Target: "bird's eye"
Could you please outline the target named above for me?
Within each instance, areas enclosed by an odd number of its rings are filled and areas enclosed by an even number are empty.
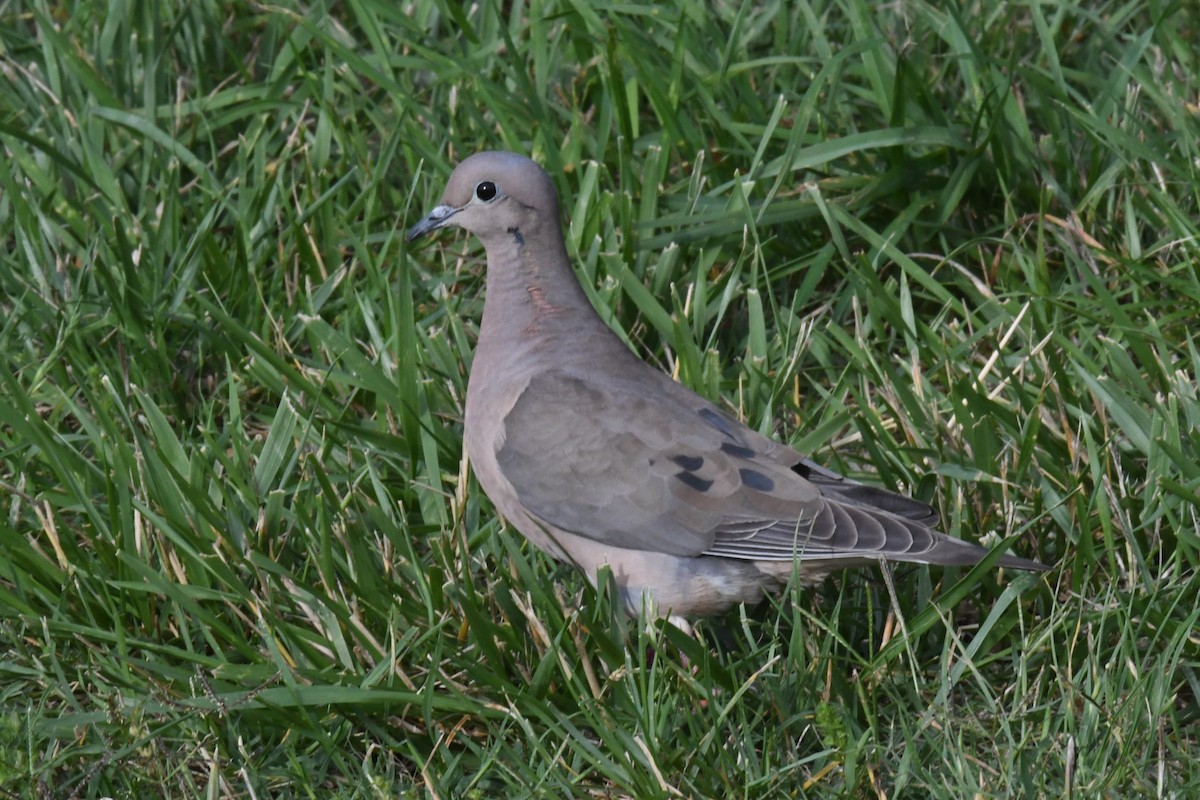
[[[495,184],[490,181],[483,181],[476,186],[475,193],[477,198],[482,201],[488,202],[495,198],[498,192]]]

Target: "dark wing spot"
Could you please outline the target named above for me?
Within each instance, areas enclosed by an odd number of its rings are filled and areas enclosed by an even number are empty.
[[[744,485],[759,492],[767,493],[773,491],[775,487],[775,482],[769,477],[762,473],[752,469],[743,468],[739,470],[739,474]]]
[[[801,477],[807,479],[811,476],[811,471],[803,462],[799,462],[791,467],[792,471]]]
[[[733,457],[747,459],[751,458],[755,455],[755,451],[750,448],[730,442],[721,443],[720,450]]]
[[[700,410],[697,414],[712,426],[730,438],[737,439],[736,434],[729,421],[725,416],[711,409],[706,408]]]
[[[678,455],[670,458],[673,462],[685,470],[694,472],[700,469],[704,464],[704,458],[701,456]]]
[[[682,471],[675,474],[675,477],[694,490],[701,492],[705,492],[711,487],[713,482],[710,480],[703,479],[691,472],[686,471]]]

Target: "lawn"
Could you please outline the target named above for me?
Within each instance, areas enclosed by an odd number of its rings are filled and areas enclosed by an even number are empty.
[[[0,5],[0,744],[0,798],[764,797],[937,798],[1200,796],[1200,3],[701,2],[597,4],[357,0],[294,4],[17,1]],[[912,493],[940,509],[945,532],[1052,564],[1045,575],[891,565],[855,571],[698,624],[694,639],[665,624],[627,619],[614,598],[532,548],[498,520],[462,457],[462,407],[483,297],[483,250],[471,237],[445,232],[409,247],[403,231],[437,202],[453,164],[479,149],[515,149],[542,162],[559,188],[570,252],[591,299],[638,353],[755,427],[856,478]]]

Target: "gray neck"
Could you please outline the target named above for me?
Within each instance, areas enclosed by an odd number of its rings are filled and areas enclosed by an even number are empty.
[[[624,345],[596,313],[572,270],[560,236],[546,237],[536,245],[524,234],[507,234],[486,243],[488,265],[487,290],[478,347],[477,357],[511,363],[514,357],[530,350],[547,350],[567,356],[569,351],[582,346],[594,353],[602,352],[611,346],[606,339],[625,350]]]

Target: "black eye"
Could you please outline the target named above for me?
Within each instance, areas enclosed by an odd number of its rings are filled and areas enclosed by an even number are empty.
[[[494,183],[489,181],[483,181],[476,186],[475,193],[478,199],[485,202],[491,201],[497,194],[497,189]]]

